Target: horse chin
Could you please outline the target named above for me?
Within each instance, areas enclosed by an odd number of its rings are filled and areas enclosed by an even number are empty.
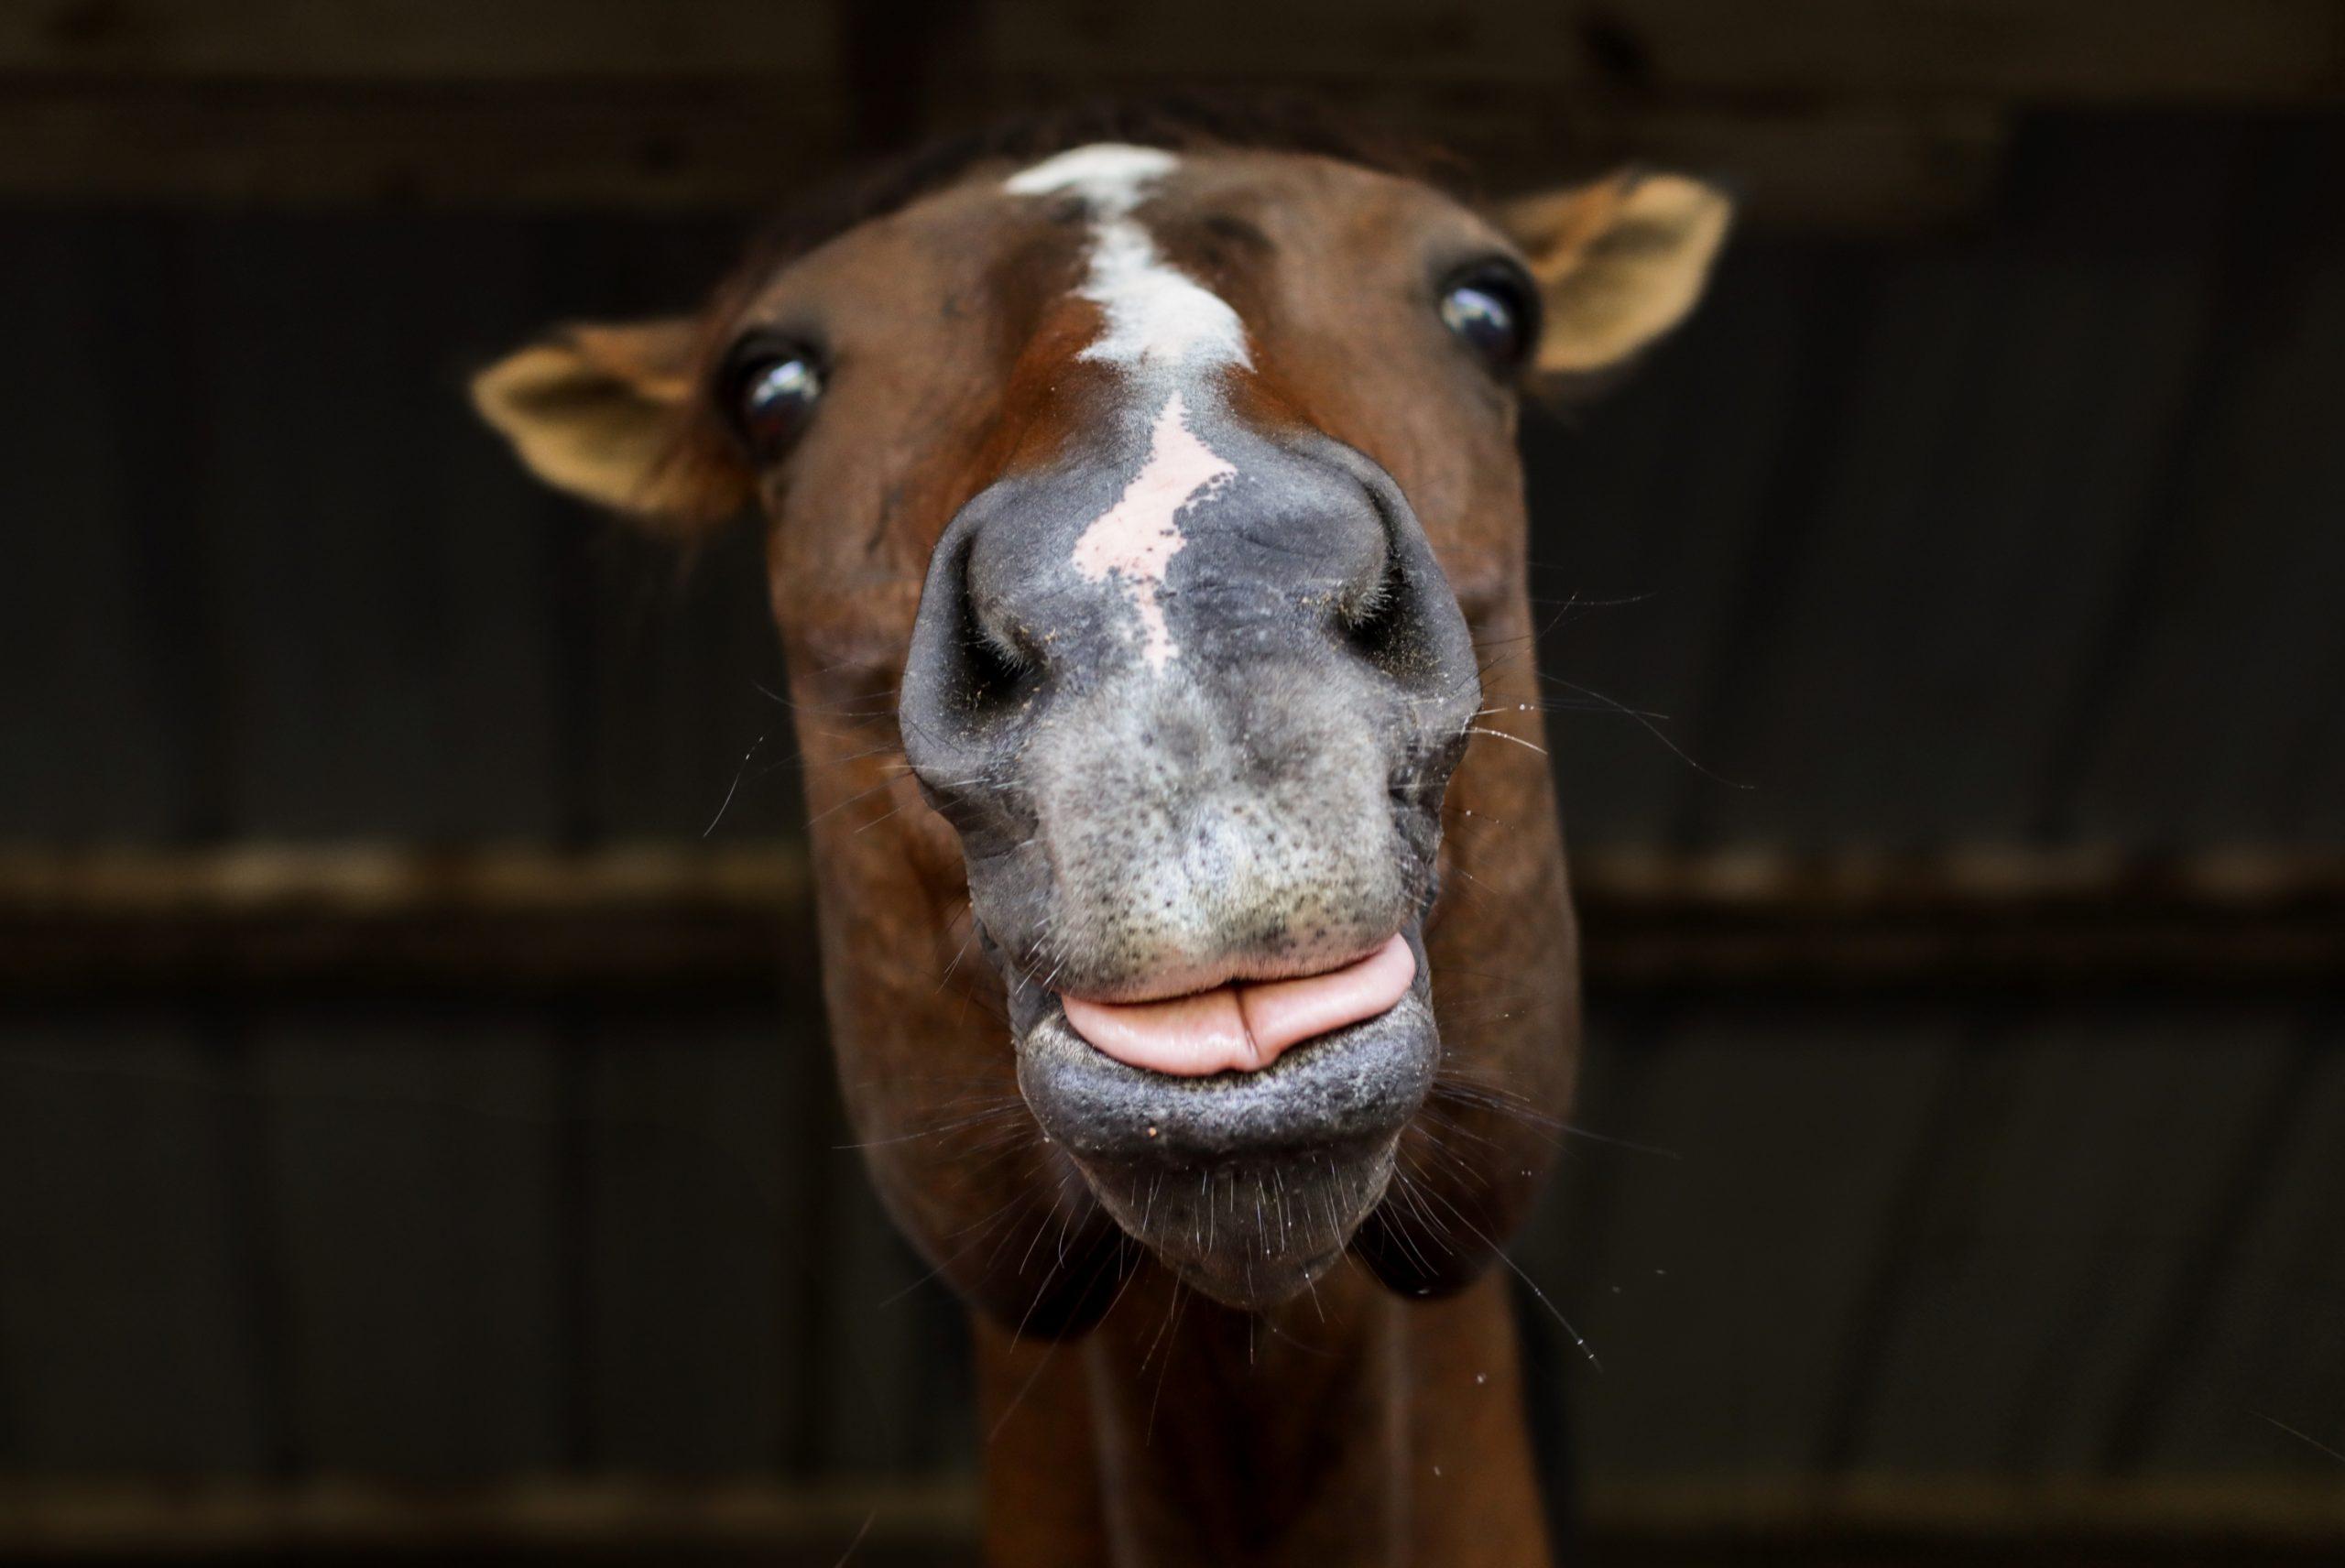
[[[1293,1046],[1260,1071],[1182,1078],[1133,1067],[1099,1052],[1070,1027],[1056,997],[1033,986],[1011,986],[1020,1090],[1045,1133],[1068,1155],[1108,1215],[1178,1277],[1213,1300],[1240,1310],[1260,1310],[1296,1296],[1341,1259],[1358,1230],[1382,1201],[1392,1177],[1399,1138],[1430,1092],[1440,1051],[1419,935],[1405,933],[1420,962],[1411,989],[1387,1012]]]
[[[1240,1311],[1265,1311],[1300,1295],[1343,1258],[1354,1233],[1381,1201],[1393,1170],[1396,1138],[1218,1162],[1186,1170],[1136,1161],[1078,1161],[1104,1208],[1158,1260],[1185,1283],[1217,1302]]]

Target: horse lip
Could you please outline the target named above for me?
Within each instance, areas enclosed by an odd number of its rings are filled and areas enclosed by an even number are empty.
[[[1097,1050],[1068,1023],[1058,996],[1036,986],[1012,985],[1012,1019],[1020,1088],[1044,1130],[1080,1162],[1135,1160],[1156,1166],[1197,1166],[1281,1152],[1308,1152],[1351,1141],[1388,1142],[1414,1116],[1430,1089],[1440,1050],[1420,931],[1413,924],[1402,933],[1416,959],[1416,972],[1402,998],[1383,1011],[1292,1045],[1268,1065],[1250,1071],[1183,1077],[1128,1064]]]
[[[1189,1077],[1210,1076],[1225,1071],[1261,1071],[1289,1051],[1318,1038],[1381,1016],[1409,994],[1417,973],[1414,951],[1397,931],[1361,955],[1341,964],[1274,979],[1230,981],[1162,1000],[1118,1004],[1096,1001],[1069,991],[1058,997],[1067,1024],[1102,1053],[1143,1071]]]
[[[1347,968],[1379,951],[1391,939],[1391,933],[1332,963],[1302,967],[1271,962],[1231,963],[1207,978],[1173,985],[1151,985],[1143,981],[1124,986],[1087,990],[1062,986],[1061,995],[1081,1000],[1115,1005],[1136,1005],[1175,1000],[1213,991],[1226,985],[1262,984],[1317,978]]]

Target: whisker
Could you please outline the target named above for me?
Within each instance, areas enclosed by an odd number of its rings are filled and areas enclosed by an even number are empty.
[[[2345,1464],[2345,1453],[2325,1443],[2293,1426],[2262,1411],[2255,1411],[2258,1417],[2273,1426],[2341,1464]]]
[[[1632,719],[1657,739],[1674,755],[1703,776],[1729,788],[1743,790],[1754,789],[1756,785],[1729,779],[1701,764],[1675,742],[1648,716],[1599,692],[1555,676],[1543,673],[1541,679],[1561,686],[1602,704],[1607,710]]]
[[[767,735],[761,734],[745,752],[729,786],[715,813],[700,836],[704,840],[711,835],[721,822],[737,792],[751,758],[767,739]]]
[[[1543,757],[1549,756],[1545,749],[1533,743],[1505,732],[1478,725],[1467,725],[1468,733],[1488,735],[1507,740]]]
[[[1424,1194],[1444,1206],[1468,1233],[1479,1241],[1529,1289],[1534,1298],[1560,1324],[1593,1367],[1601,1372],[1603,1365],[1592,1347],[1540,1286],[1497,1244],[1437,1192],[1428,1187]]]

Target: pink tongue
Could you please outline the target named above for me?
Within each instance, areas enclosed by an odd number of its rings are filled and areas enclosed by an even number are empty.
[[[1140,1069],[1188,1077],[1265,1068],[1297,1042],[1378,1016],[1398,1004],[1415,975],[1416,961],[1405,940],[1397,933],[1373,953],[1342,969],[1304,978],[1227,984],[1207,992],[1156,1002],[1116,1005],[1062,996],[1065,1017],[1074,1031],[1105,1055]]]

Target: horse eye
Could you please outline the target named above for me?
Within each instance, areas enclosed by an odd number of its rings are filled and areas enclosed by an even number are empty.
[[[1497,371],[1511,371],[1522,362],[1530,345],[1532,315],[1525,294],[1513,279],[1499,275],[1485,273],[1451,284],[1440,298],[1439,309],[1444,324]]]
[[[777,459],[794,442],[809,420],[824,386],[823,372],[812,354],[802,351],[762,354],[746,362],[732,379],[734,414],[744,440],[761,458]]]

